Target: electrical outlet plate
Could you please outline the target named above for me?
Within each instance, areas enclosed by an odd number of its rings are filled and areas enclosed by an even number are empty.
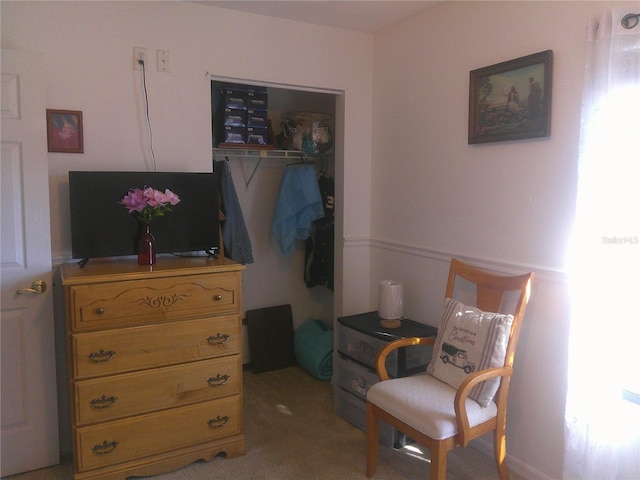
[[[159,72],[170,73],[169,51],[163,50],[157,50],[157,69]]]
[[[138,62],[141,60],[144,62],[145,66],[148,65],[148,57],[146,48],[138,47],[133,47],[133,59],[134,69],[138,70],[142,70],[142,65]]]

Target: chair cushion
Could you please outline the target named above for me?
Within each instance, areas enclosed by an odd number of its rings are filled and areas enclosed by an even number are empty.
[[[440,440],[455,436],[458,432],[453,401],[457,390],[445,383],[427,374],[415,376],[391,379],[377,383],[370,388],[367,393],[367,400],[381,408],[397,418],[433,439]],[[494,402],[490,402],[486,408],[481,407],[476,401],[467,398],[466,405],[470,423],[472,427],[496,416],[497,408]]]
[[[490,368],[503,366],[512,323],[514,315],[485,312],[475,307],[467,306],[448,297],[445,301],[441,322],[434,345],[432,358],[427,368],[428,373],[452,386],[456,389],[470,373]],[[479,384],[472,389],[469,396],[485,407],[491,402],[500,384],[500,378],[494,378]]]

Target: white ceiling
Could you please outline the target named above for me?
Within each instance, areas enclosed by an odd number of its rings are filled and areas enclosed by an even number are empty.
[[[198,1],[198,3],[285,19],[357,31],[371,33],[396,23],[437,4],[443,2],[436,0],[360,0],[352,1],[330,0],[282,0],[278,1],[266,0],[259,1],[241,0],[215,0],[211,1]]]

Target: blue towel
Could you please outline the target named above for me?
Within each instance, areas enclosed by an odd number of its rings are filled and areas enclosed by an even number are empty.
[[[310,237],[312,222],[325,216],[321,195],[313,164],[285,168],[281,184],[273,220],[271,230],[277,241],[283,254],[288,255],[293,251],[296,238],[303,240]]]

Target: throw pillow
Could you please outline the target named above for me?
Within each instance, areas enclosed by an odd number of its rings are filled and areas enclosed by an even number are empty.
[[[475,307],[467,306],[448,297],[445,301],[441,322],[434,345],[432,360],[427,368],[427,373],[456,388],[460,385],[469,374],[485,369],[503,366],[512,323],[514,315],[486,312]],[[498,389],[501,378],[494,378],[479,384],[472,389],[469,396],[484,407],[488,406]]]

